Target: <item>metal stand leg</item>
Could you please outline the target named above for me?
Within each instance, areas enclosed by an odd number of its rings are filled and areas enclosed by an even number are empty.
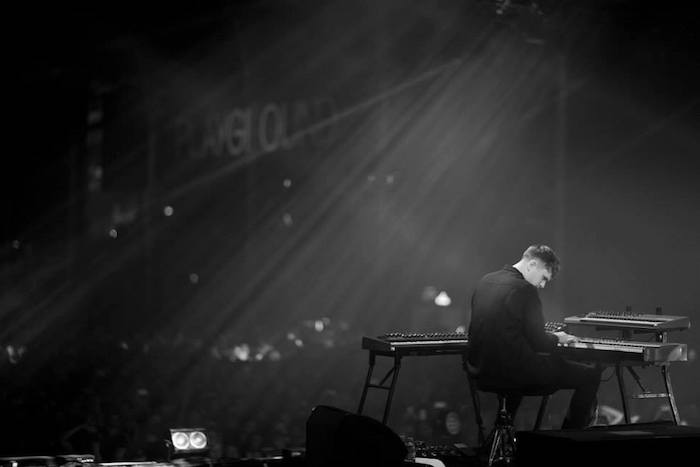
[[[670,369],[668,365],[662,365],[661,369],[668,399],[670,405],[674,423],[675,425],[679,425],[680,419],[678,410],[672,388],[669,373]]]
[[[550,396],[546,395],[542,397],[535,424],[533,430],[536,431],[540,429],[541,424],[544,413]]]
[[[629,424],[630,420],[627,402],[627,398],[624,383],[622,368],[619,364],[615,365],[615,370],[618,382],[623,410],[624,417],[625,423]]]
[[[632,375],[643,394],[650,392],[644,387],[639,376],[633,368],[628,366],[629,367],[626,367],[630,374]]]
[[[401,358],[397,355],[394,359],[394,363],[392,379],[391,383],[387,397],[382,423],[386,425],[388,418],[395,388],[399,372],[401,365]],[[388,373],[385,378],[388,377]]]
[[[369,357],[369,366],[359,405],[357,413],[360,414],[362,413],[367,394],[369,388],[374,367],[375,366],[376,356],[373,352],[370,352]]]

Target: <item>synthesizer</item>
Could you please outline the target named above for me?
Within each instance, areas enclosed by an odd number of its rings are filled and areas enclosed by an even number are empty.
[[[687,345],[678,343],[629,341],[603,338],[581,338],[576,342],[564,345],[559,343],[557,352],[568,358],[591,361],[636,364],[644,364],[663,363],[677,361],[687,361]]]
[[[468,338],[465,332],[431,332],[425,333],[413,332],[409,333],[393,332],[374,337],[363,337],[362,344],[363,349],[381,352],[392,352],[399,351],[416,355],[418,351],[420,354],[461,353],[468,349]],[[567,327],[565,323],[551,321],[544,324],[544,331],[552,333],[559,331],[566,331]]]
[[[599,328],[626,330],[658,332],[664,332],[689,329],[690,325],[690,321],[688,317],[682,316],[677,316],[653,314],[647,314],[627,312],[601,311],[594,311],[579,315],[567,317],[563,321],[568,325],[584,325],[595,326]]]
[[[375,338],[371,337],[363,337],[362,342],[362,348],[368,350],[387,353],[398,352],[414,355],[445,354],[464,353],[468,348],[468,339],[465,333],[449,333],[445,332],[423,333],[400,333],[396,332],[382,335]]]

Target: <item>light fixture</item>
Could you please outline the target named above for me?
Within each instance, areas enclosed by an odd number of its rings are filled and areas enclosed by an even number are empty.
[[[170,430],[170,439],[173,452],[173,455],[194,454],[206,452],[208,449],[208,440],[205,429],[201,428],[175,428]]]

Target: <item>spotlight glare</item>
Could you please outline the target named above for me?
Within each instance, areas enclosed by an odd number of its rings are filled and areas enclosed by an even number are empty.
[[[451,305],[451,299],[445,291],[441,291],[434,299],[434,303],[438,306],[446,307]]]

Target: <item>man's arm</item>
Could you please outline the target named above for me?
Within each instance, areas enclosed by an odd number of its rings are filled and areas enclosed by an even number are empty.
[[[559,341],[558,337],[544,330],[544,319],[542,311],[542,305],[536,290],[533,286],[528,285],[520,288],[514,297],[521,312],[525,336],[535,351],[540,352],[549,352],[553,350]]]

